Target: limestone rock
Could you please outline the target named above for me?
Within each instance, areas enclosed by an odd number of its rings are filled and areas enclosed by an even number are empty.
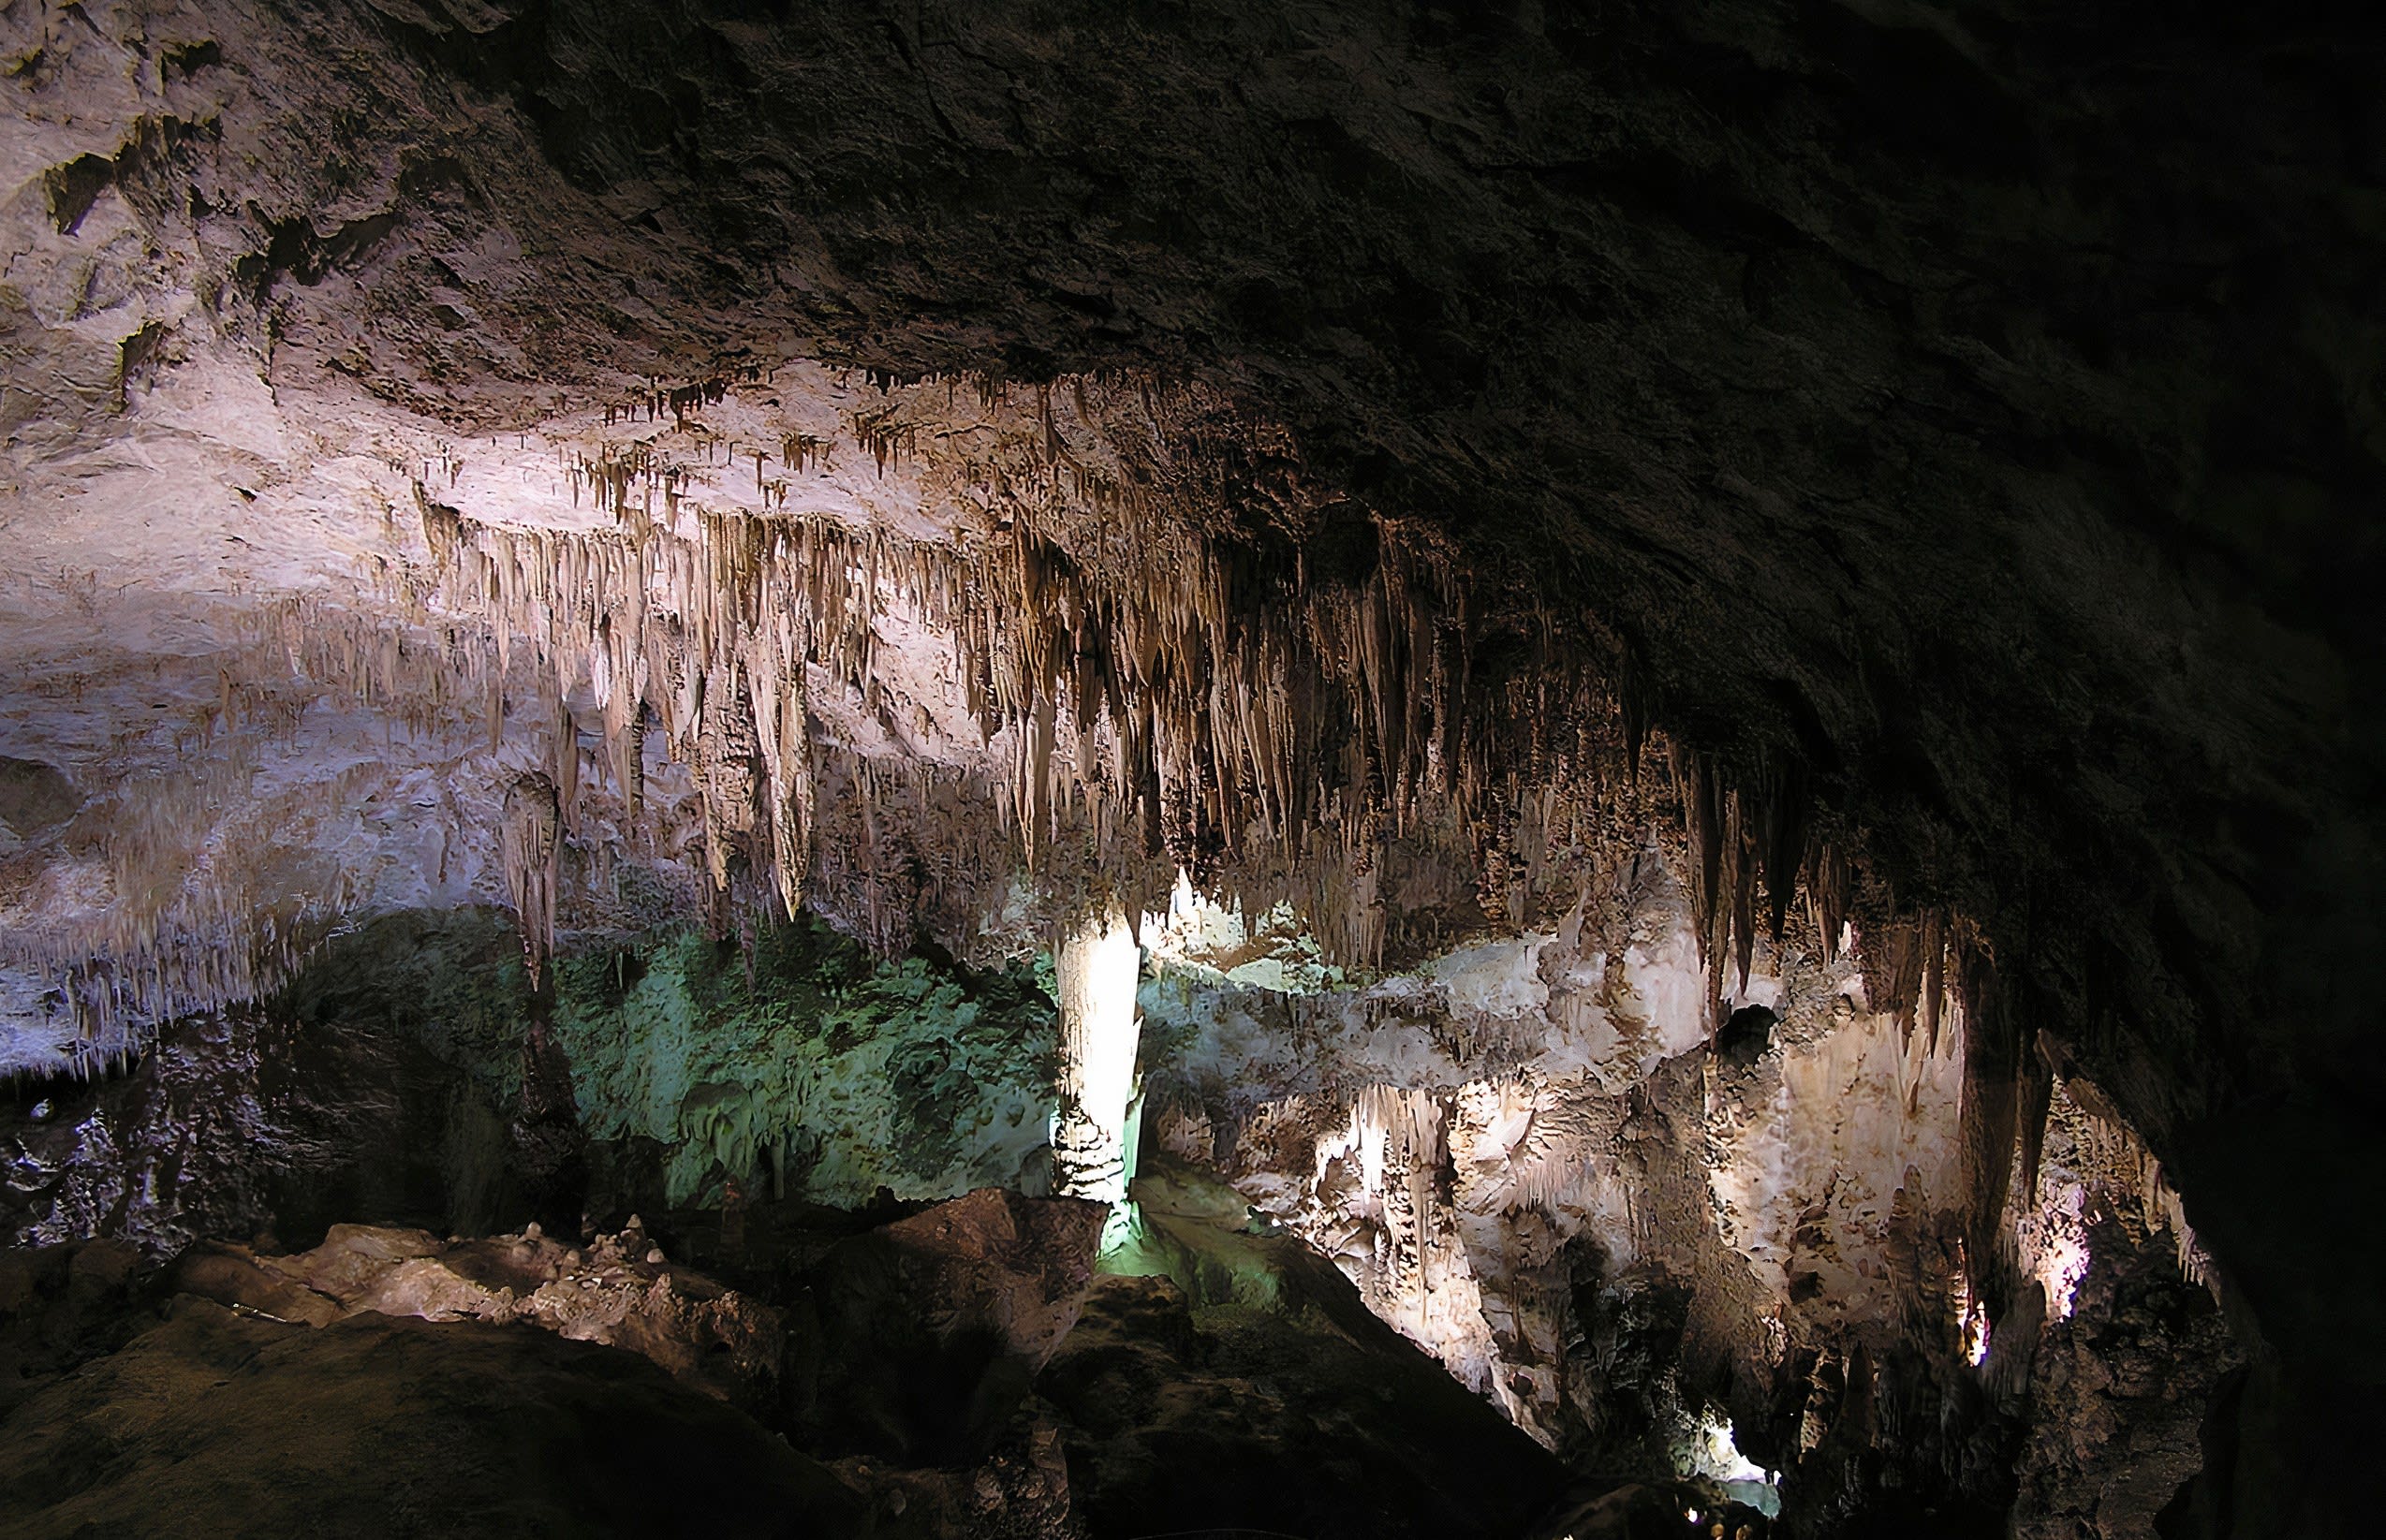
[[[0,1527],[13,1540],[110,1532],[193,1537],[236,1533],[272,1540],[330,1534],[507,1537],[543,1533],[629,1536],[685,1533],[764,1538],[862,1533],[862,1501],[832,1474],[742,1415],[636,1357],[540,1332],[359,1313],[315,1329],[236,1314],[209,1301],[184,1299],[168,1321],[16,1408],[0,1426]]]
[[[1335,1308],[1288,1312],[1233,1304],[1193,1307],[1167,1279],[1110,1277],[1091,1294],[1082,1321],[1038,1382],[1039,1393],[1062,1413],[1079,1506],[1096,1533],[1134,1535],[1164,1520],[1187,1529],[1253,1529],[1340,1540],[1375,1536],[1514,1535],[1556,1496],[1566,1478],[1554,1460],[1364,1312],[1346,1283]]]
[[[791,1419],[815,1446],[836,1452],[904,1459],[911,1464],[966,1464],[980,1457],[1009,1423],[1033,1380],[1074,1326],[1088,1287],[1107,1206],[1075,1199],[1032,1199],[983,1189],[845,1241],[832,1248],[811,1271],[806,1291],[789,1308],[790,1358],[788,1389]]]
[[[171,1273],[176,1286],[225,1305],[319,1327],[361,1313],[532,1326],[566,1338],[614,1345],[641,1355],[703,1392],[758,1409],[773,1404],[784,1338],[779,1313],[685,1269],[645,1260],[647,1249],[636,1236],[601,1236],[584,1252],[535,1233],[446,1242],[423,1231],[335,1225],[322,1245],[296,1255],[262,1255],[239,1245],[201,1244],[180,1257]]]

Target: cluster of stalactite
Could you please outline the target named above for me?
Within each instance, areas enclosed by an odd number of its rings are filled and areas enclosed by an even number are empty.
[[[1878,885],[1865,882],[1848,847],[1817,825],[1799,766],[1762,758],[1738,777],[1679,742],[1668,745],[1671,774],[1681,799],[1687,885],[1713,1004],[1745,987],[1760,937],[1780,946],[1793,908],[1803,897],[1812,943],[1827,963],[1852,939],[1870,1008],[1894,1016],[1902,1031],[1935,1053],[1944,1034],[1960,1034],[1965,1069],[1958,1134],[1961,1166],[1957,1201],[1966,1286],[1983,1318],[2002,1314],[2018,1301],[2043,1263],[2020,1239],[2030,1229],[2023,1217],[2039,1191],[2040,1156],[2051,1122],[2065,1113],[2055,1072],[1989,942],[1971,919],[1939,906],[1901,906]],[[2144,1195],[2143,1227],[2177,1237],[2181,1272],[2194,1282],[2211,1283],[2207,1263],[2169,1186],[2138,1137],[2112,1119],[2080,1139],[2114,1146],[2112,1187]]]
[[[62,1063],[64,1072],[85,1078],[121,1063],[153,1025],[188,1013],[264,997],[287,979],[337,925],[351,895],[341,883],[321,893],[283,894],[281,883],[240,869],[237,860],[223,863],[234,869],[187,872],[184,890],[167,906],[113,905],[91,923],[36,928],[12,934],[0,946],[0,964],[29,971],[45,988],[54,1011],[69,1016],[82,1050]]]
[[[1964,1238],[1987,1299],[2000,1308],[2019,1282],[1999,1231],[2010,1192],[2030,1190],[2054,1080],[2026,1015],[2016,1008],[1994,954],[1974,923],[1939,906],[1898,907],[1887,893],[1861,883],[1848,849],[1816,824],[1801,768],[1790,761],[1760,759],[1749,773],[1734,778],[1715,760],[1677,743],[1669,745],[1672,774],[1681,798],[1694,921],[1710,974],[1709,1000],[1724,1001],[1734,980],[1745,990],[1760,931],[1778,946],[1802,895],[1814,941],[1826,962],[1836,958],[1846,936],[1855,939],[1868,1002],[1935,1049],[1943,1032],[1963,1032],[1966,1079],[1962,1112]]]
[[[1384,892],[1387,872],[1469,876],[1483,921],[1524,925],[1542,889],[1563,891],[1551,859],[1641,816],[1644,711],[1612,689],[1613,651],[1514,580],[1471,571],[1427,533],[1369,517],[1309,485],[1289,437],[1195,388],[1083,378],[1017,390],[986,380],[892,383],[849,414],[851,441],[881,469],[906,464],[933,533],[909,535],[816,514],[711,509],[687,493],[700,467],[672,458],[685,437],[709,470],[725,452],[699,416],[734,386],[654,391],[614,418],[672,418],[670,430],[566,458],[563,478],[608,521],[571,528],[496,524],[448,504],[461,462],[446,455],[414,486],[429,563],[386,572],[396,623],[304,603],[281,606],[272,626],[290,672],[426,731],[478,699],[494,749],[513,722],[544,723],[563,835],[578,824],[584,727],[595,735],[599,772],[636,824],[648,733],[693,774],[715,893],[766,892],[790,911],[810,892],[876,943],[898,947],[927,924],[950,937],[1027,875],[1056,910],[1120,900],[1131,913],[1152,908],[1181,869],[1259,912],[1289,900],[1340,961],[1378,964],[1400,924]],[[1709,761],[1683,754],[1671,768],[1692,838],[1711,956],[1747,955],[1760,874],[1777,931],[1803,865],[1821,945],[1833,946],[1846,905],[1839,862],[1807,829],[1801,783],[1790,770],[1734,785]],[[924,638],[971,730],[872,747],[815,731],[815,689],[852,696],[864,716],[884,716],[887,633]],[[791,470],[818,462],[832,447],[803,432],[778,446]],[[535,885],[526,942],[539,955],[557,899]]]
[[[946,649],[975,741],[934,745],[924,755],[985,785],[994,814],[1041,883],[1124,892],[1145,906],[1180,868],[1263,904],[1288,897],[1319,918],[1335,955],[1363,963],[1382,957],[1386,926],[1376,878],[1391,842],[1456,838],[1465,845],[1487,917],[1518,920],[1541,856],[1623,780],[1637,737],[1583,646],[1537,604],[1488,603],[1447,550],[1416,532],[1340,510],[1344,572],[1313,578],[1302,521],[1320,518],[1284,446],[1155,397],[1150,386],[1082,381],[1024,400],[980,382],[975,395],[994,424],[939,435],[922,451],[922,386],[854,416],[854,438],[878,465],[923,457],[926,495],[950,511],[946,534],[926,539],[821,516],[714,511],[682,495],[679,472],[648,444],[610,450],[574,472],[613,523],[566,531],[487,523],[418,488],[436,597],[419,616],[478,614],[506,653],[520,638],[553,674],[556,697],[594,701],[626,803],[637,803],[635,734],[657,725],[702,792],[716,887],[742,862],[794,907],[813,873],[819,778],[808,726],[812,685],[859,691],[864,711],[878,711],[884,623],[893,616]],[[1209,434],[1208,458],[1240,469],[1186,473],[1183,438]],[[790,465],[824,451],[807,435],[784,447]]]
[[[1018,389],[980,380],[884,381],[847,413],[849,445],[910,488],[910,528],[787,509],[714,509],[692,491],[724,460],[768,450],[725,447],[703,416],[739,389],[728,380],[646,394],[608,419],[671,426],[564,456],[561,477],[604,521],[561,527],[497,522],[451,505],[461,462],[445,457],[414,483],[427,563],[396,562],[382,574],[394,618],[293,603],[272,614],[283,673],[331,687],[409,727],[432,727],[477,700],[493,747],[527,717],[547,742],[561,842],[572,836],[589,766],[637,827],[650,736],[692,775],[716,914],[762,896],[790,912],[807,900],[890,949],[929,928],[950,943],[1005,902],[1023,875],[1049,910],[1155,909],[1180,870],[1255,913],[1289,901],[1337,961],[1379,965],[1406,918],[1386,886],[1402,875],[1469,883],[1481,924],[1524,926],[1546,895],[1570,903],[1563,859],[1645,819],[1656,783],[1678,795],[1702,944],[1719,1001],[1763,929],[1778,939],[1795,909],[1827,958],[1857,908],[1851,861],[1810,815],[1804,777],[1790,758],[1743,764],[1688,751],[1645,756],[1649,711],[1623,650],[1583,616],[1546,603],[1531,576],[1472,565],[1431,532],[1377,518],[1312,483],[1289,435],[1201,389],[1118,376]],[[1887,958],[1888,993],[1935,1034],[1960,940],[1944,921],[1901,951],[1897,925],[1865,925],[1868,953]],[[826,709],[886,725],[891,661],[921,690],[921,653],[949,705],[921,733],[830,730]],[[565,899],[517,873],[531,958],[542,956]],[[791,473],[820,465],[840,446],[790,429],[776,447]]]
[[[1688,884],[1700,944],[1716,986],[1709,993],[1721,999],[1728,968],[1745,990],[1760,930],[1760,895],[1764,902],[1765,932],[1776,946],[1784,939],[1793,906],[1802,893],[1816,945],[1826,962],[1837,959],[1845,926],[1853,913],[1854,877],[1841,844],[1815,826],[1803,767],[1779,756],[1759,759],[1750,774],[1736,778],[1717,760],[1677,741],[1668,742],[1669,768],[1680,799],[1687,849]],[[1900,972],[1888,994],[1910,1025],[1917,1002],[1923,1004],[1934,1042],[1944,990],[1939,974],[1908,982]]]
[[[350,906],[356,890],[337,862],[291,850],[248,795],[267,745],[293,735],[313,694],[282,665],[278,626],[266,623],[222,663],[220,702],[181,741],[178,772],[119,787],[98,819],[105,885],[81,896],[78,913],[0,931],[0,964],[24,970],[42,981],[56,1011],[71,1018],[81,1051],[62,1067],[85,1078],[133,1049],[141,1028],[186,1012],[261,997],[293,971]],[[330,778],[322,794],[339,801],[372,776],[372,767],[358,767]]]
[[[1774,982],[1805,974],[1769,1051],[1753,1060],[1726,1051],[1655,1059],[1628,1084],[1582,1075],[1563,1036],[1542,1036],[1512,1068],[1509,1053],[1433,1032],[1436,1056],[1399,1049],[1408,1083],[1356,1078],[1385,1035],[1372,1010],[1334,1008],[1322,1031],[1286,1010],[1295,1055],[1244,1060],[1233,1010],[1210,1005],[1223,1036],[1197,1043],[1187,1066],[1159,1074],[1152,1123],[1157,1145],[1177,1158],[1217,1166],[1253,1204],[1338,1262],[1374,1309],[1547,1442],[1575,1437],[1573,1387],[1598,1383],[1596,1357],[1577,1357],[1587,1294],[1564,1258],[1595,1259],[1607,1287],[1636,1291],[1662,1279],[1694,1280],[1684,1363],[1750,1365],[1765,1389],[1747,1404],[1808,1412],[1799,1451],[1811,1452],[1836,1417],[1842,1389],[1885,1361],[1911,1427],[1853,1422],[1841,1434],[1884,1449],[1981,1434],[1981,1387],[2010,1413],[2025,1399],[2042,1328],[2071,1314],[2073,1290],[2122,1232],[2130,1249],[2167,1237],[2186,1280],[2210,1283],[2212,1274],[2158,1162],[2085,1082],[2056,1078],[2049,1102],[2015,1112],[2007,1190],[1984,1242],[1969,1229],[1980,1199],[1980,1078],[1970,1067],[1961,979],[1950,983],[1936,1040],[1893,1001],[1871,1012],[1823,991],[1863,988],[1852,959],[1815,981],[1809,962],[1760,954]],[[1268,1075],[1327,1087],[1274,1096]],[[1959,942],[1946,942],[1945,973],[1960,975]],[[1820,1365],[1829,1382],[1798,1388]]]
[[[2160,1234],[2170,1237],[2180,1276],[2219,1295],[2209,1254],[2187,1220],[2184,1207],[2160,1161],[2089,1082],[2055,1077],[2038,1122],[2017,1151],[2008,1203],[2009,1223],[2000,1236],[1996,1263],[2009,1279],[2037,1283],[2051,1315],[2069,1314],[2069,1295],[2087,1261],[2080,1194],[2094,1195],[2134,1243]],[[2061,1170],[2050,1169],[2047,1151],[2059,1146]]]

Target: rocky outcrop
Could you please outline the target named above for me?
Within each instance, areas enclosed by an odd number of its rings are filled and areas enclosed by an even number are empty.
[[[2247,1359],[2207,1292],[2179,1276],[2171,1246],[2132,1239],[2120,1218],[2107,1214],[2095,1226],[2094,1262],[2083,1276],[2069,1318],[2050,1325],[2035,1358],[2029,1386],[2028,1433],[2020,1453],[2012,1533],[2019,1540],[2114,1540],[2150,1533],[2190,1534],[2197,1499],[2191,1486],[2207,1469],[2206,1430],[2217,1408],[2224,1414]]]
[[[1036,1375],[1070,1330],[1090,1285],[1106,1205],[1073,1199],[1037,1200],[984,1189],[842,1242],[822,1257],[789,1307],[789,1329],[797,1349],[787,1372],[788,1415],[809,1447],[917,1465],[971,1465],[983,1459],[1011,1431]]]
[[[366,1024],[295,1024],[243,1011],[184,1018],[155,1037],[125,1074],[92,1083],[56,1082],[0,1105],[0,1227],[20,1245],[108,1237],[135,1242],[153,1255],[169,1254],[200,1237],[247,1239],[266,1232],[290,1243],[310,1243],[339,1219],[359,1212],[450,1228],[479,1228],[526,1216],[538,1189],[515,1155],[520,1142],[498,1095],[416,1040]]]
[[[576,1247],[542,1235],[535,1224],[524,1234],[445,1241],[422,1231],[340,1225],[311,1252],[275,1257],[228,1244],[202,1244],[178,1257],[169,1274],[174,1289],[279,1320],[320,1327],[362,1313],[433,1320],[528,1325],[571,1340],[605,1343],[641,1355],[693,1386],[754,1410],[774,1405],[785,1344],[779,1312],[670,1262],[636,1223]]]
[[[2231,1350],[2206,1258],[2159,1164],[2087,1082],[2058,1079],[2016,1122],[2003,1180],[1984,1191],[1977,1162],[1980,1023],[1952,998],[1909,1014],[1878,1003],[1879,979],[1852,957],[1760,942],[1720,1004],[1707,1002],[1690,901],[1656,838],[1615,863],[1554,930],[1455,950],[1420,972],[1332,990],[1255,962],[1240,922],[1181,913],[1160,935],[1168,962],[1144,993],[1154,1159],[1137,1190],[1154,1255],[1167,1253],[1188,1192],[1214,1191],[1204,1217],[1300,1238],[1336,1263],[1372,1311],[1577,1468],[1621,1475],[1659,1472],[1772,1508],[1809,1533],[1832,1533],[1891,1511],[1926,1528],[1997,1527],[2014,1497],[2013,1451],[2099,1423],[2104,1444],[2169,1448],[2214,1405],[2214,1376],[2179,1367],[2176,1408],[2126,1394],[2087,1408],[2032,1376],[2140,1378],[2169,1346],[2102,1359],[2091,1328],[2069,1325],[2081,1272],[2105,1249],[2116,1268],[2158,1252],[2202,1291],[2196,1360],[2225,1364]],[[2150,1457],[2140,1479],[2176,1496],[2194,1472]],[[1200,1275],[1172,1262],[1158,1269],[1196,1288]],[[2127,1228],[2090,1236],[2113,1213]],[[1890,949],[1860,933],[1858,954]]]
[[[533,1330],[359,1313],[317,1327],[287,1324],[184,1298],[163,1323],[17,1406],[0,1428],[0,1530],[22,1540],[88,1533],[447,1536],[562,1533],[626,1536],[690,1531],[732,1537],[865,1533],[863,1503],[836,1477],[732,1410],[635,1356]]]

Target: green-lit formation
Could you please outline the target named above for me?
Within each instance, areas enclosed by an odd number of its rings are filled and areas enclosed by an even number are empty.
[[[1026,966],[982,973],[918,956],[882,962],[809,917],[759,936],[751,954],[682,931],[644,939],[638,946],[582,952],[560,967],[553,1032],[568,1058],[583,1125],[594,1138],[650,1137],[668,1145],[667,1194],[673,1204],[712,1200],[724,1178],[768,1171],[786,1194],[847,1207],[864,1202],[882,1185],[903,1197],[939,1197],[986,1184],[1019,1185],[1023,1168],[1048,1139],[1055,1013],[1051,997]]]
[[[884,961],[807,915],[752,937],[750,947],[678,927],[567,951],[557,961],[546,1039],[566,1060],[582,1128],[596,1141],[650,1140],[661,1148],[666,1197],[673,1205],[717,1205],[729,1181],[830,1205],[860,1206],[885,1186],[903,1198],[941,1198],[984,1185],[1031,1186],[1041,1177],[1051,1122],[1056,1029],[1047,961],[979,970],[928,955]],[[518,1103],[535,1006],[508,916],[487,911],[384,917],[332,946],[290,990],[286,1004],[301,1019],[376,1017],[414,1036],[468,1075],[501,1107]]]

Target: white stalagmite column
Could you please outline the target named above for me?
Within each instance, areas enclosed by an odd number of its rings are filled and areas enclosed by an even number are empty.
[[[1057,1110],[1053,1139],[1054,1194],[1118,1204],[1125,1199],[1130,1152],[1126,1148],[1129,1108],[1133,1096],[1140,1026],[1136,1004],[1141,952],[1126,919],[1114,911],[1107,917],[1085,919],[1061,940],[1054,958],[1059,995],[1061,1048]]]

